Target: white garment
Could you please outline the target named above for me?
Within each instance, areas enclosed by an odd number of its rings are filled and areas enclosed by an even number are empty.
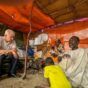
[[[88,71],[88,64],[87,66],[88,62],[88,52],[86,48],[86,50],[81,48],[78,48],[80,49],[72,50],[66,53],[68,54],[72,57],[68,59],[66,59],[66,58],[61,61],[60,65],[64,70],[67,76],[68,76],[72,83],[72,85],[76,87],[81,86],[84,88],[88,88],[88,74],[87,75]],[[85,77],[86,75],[87,77]]]

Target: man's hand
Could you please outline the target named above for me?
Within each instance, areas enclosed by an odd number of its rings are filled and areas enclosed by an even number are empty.
[[[16,50],[15,49],[13,50],[0,50],[0,54],[11,54],[16,58],[18,58],[18,55]]]
[[[13,49],[12,51],[11,49],[11,52],[15,58],[18,58],[17,50]]]
[[[11,50],[0,50],[0,54],[7,54],[11,53]]]

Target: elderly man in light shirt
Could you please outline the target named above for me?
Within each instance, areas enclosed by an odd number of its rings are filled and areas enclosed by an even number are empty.
[[[18,57],[16,43],[14,39],[15,37],[15,32],[9,29],[7,29],[4,34],[4,36],[0,36],[0,75],[2,75],[2,68],[3,62],[5,59],[9,59],[10,60],[9,67],[8,76],[12,76],[15,77],[16,75],[17,65],[18,61]]]

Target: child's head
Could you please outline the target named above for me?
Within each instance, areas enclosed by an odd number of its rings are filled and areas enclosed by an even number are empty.
[[[50,65],[54,65],[53,59],[51,57],[47,57],[45,61],[45,65],[47,66]]]

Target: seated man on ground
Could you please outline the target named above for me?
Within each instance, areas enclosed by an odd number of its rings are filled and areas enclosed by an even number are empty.
[[[9,59],[10,61],[9,65],[8,76],[16,76],[17,65],[18,59],[17,49],[15,39],[14,41],[15,36],[15,32],[9,29],[8,28],[5,32],[4,36],[1,36],[0,39],[0,75],[4,74],[2,72],[3,61],[6,59]]]
[[[58,56],[62,56],[64,52],[64,47],[60,39],[59,38],[56,42],[55,47],[56,45],[56,51],[58,55]]]
[[[67,79],[64,73],[60,67],[56,65],[54,65],[54,63],[51,57],[47,57],[49,58],[46,58],[45,63],[46,65],[44,69],[44,77],[47,79],[48,85],[47,85],[43,87],[44,86],[38,87],[35,88],[72,88],[70,83]]]
[[[65,53],[64,57],[61,62],[60,65],[65,71],[66,74],[72,83],[73,87],[79,88],[83,87],[81,88],[88,88],[88,52],[86,52],[86,49],[80,48],[78,48],[79,40],[80,39],[76,36],[72,36],[69,41],[69,46],[71,49],[71,50]]]

